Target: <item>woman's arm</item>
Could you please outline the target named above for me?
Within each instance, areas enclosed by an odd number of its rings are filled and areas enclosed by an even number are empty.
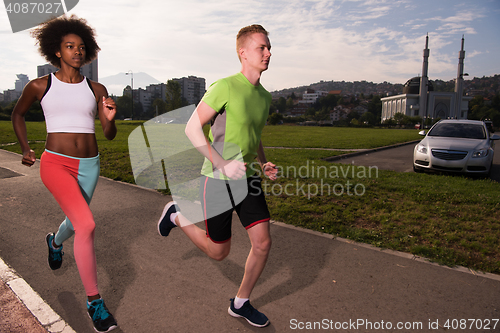
[[[100,120],[104,135],[108,140],[112,140],[116,137],[117,129],[115,123],[115,118],[117,110],[115,102],[112,98],[108,97],[108,93],[106,88],[103,85],[96,82],[91,82],[94,90],[96,94],[96,98],[98,109],[99,120]]]
[[[22,94],[13,110],[11,117],[13,128],[21,147],[23,157],[22,162],[24,165],[31,166],[36,162],[35,152],[31,150],[28,142],[25,116],[31,106],[36,100],[40,100],[47,85],[47,80],[43,78],[30,81],[23,90]]]

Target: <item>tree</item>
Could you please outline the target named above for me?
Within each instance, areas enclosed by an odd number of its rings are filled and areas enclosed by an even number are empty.
[[[352,110],[348,113],[347,118],[347,119],[350,123],[353,119],[357,119],[356,120],[360,118],[360,116],[358,112],[353,110]]]
[[[116,102],[117,108],[117,113],[116,118],[119,119],[131,118],[132,116],[132,98],[128,95],[124,95],[120,97],[119,96]]]
[[[394,114],[393,118],[395,122],[399,125],[402,125],[404,122],[405,115],[403,113],[397,112],[399,113]]]
[[[359,120],[361,123],[365,123],[371,125],[375,125],[377,121],[376,117],[373,113],[368,111],[368,112],[363,113],[359,119]]]
[[[312,107],[311,107],[307,109],[305,113],[305,115],[306,117],[311,116],[311,117],[315,116],[316,112],[316,110]]]
[[[283,112],[287,111],[286,110],[286,105],[287,107],[286,99],[284,97],[280,97],[278,100],[276,107],[278,111]]]
[[[167,84],[166,85],[166,111],[170,111],[175,110],[182,107],[183,105],[181,90],[181,87],[179,83],[173,80],[168,80]]]
[[[283,115],[279,113],[273,113],[269,115],[268,120],[268,124],[271,125],[276,125],[280,123],[283,119]]]
[[[330,110],[337,106],[338,100],[337,96],[332,94],[329,94],[329,95],[322,97],[319,99],[318,104],[317,102],[319,108],[323,108],[325,107],[329,109]]]
[[[162,98],[158,98],[154,100],[152,104],[153,115],[156,117],[158,115],[160,115],[166,112],[166,102],[161,99]]]
[[[373,96],[367,106],[368,107],[368,111],[372,113],[375,117],[377,119],[381,119],[381,116],[382,104],[380,96],[376,95],[374,96]]]

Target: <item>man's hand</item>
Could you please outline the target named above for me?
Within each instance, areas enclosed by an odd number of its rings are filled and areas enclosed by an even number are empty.
[[[277,174],[278,170],[274,164],[270,162],[266,162],[262,167],[264,174],[271,180],[276,180],[277,178]]]
[[[233,180],[236,180],[244,178],[246,171],[246,163],[236,160],[227,160],[222,163],[223,164],[222,166],[218,168],[223,174]]]

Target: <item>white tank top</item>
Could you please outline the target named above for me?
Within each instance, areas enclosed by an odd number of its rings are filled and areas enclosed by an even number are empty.
[[[41,100],[41,104],[45,118],[47,133],[55,133],[59,132],[74,133],[95,133],[95,118],[97,110],[97,105],[94,93],[89,80],[85,78],[79,83],[66,83],[59,80],[54,74],[49,74],[47,88]]]

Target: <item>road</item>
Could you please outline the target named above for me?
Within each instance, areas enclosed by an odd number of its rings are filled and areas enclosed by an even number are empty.
[[[413,172],[413,167],[412,163],[413,159],[413,150],[416,143],[412,143],[389,149],[385,149],[373,152],[359,153],[348,155],[343,158],[339,157],[335,160],[331,159],[337,163],[350,164],[362,166],[376,166],[380,169],[385,170],[391,170],[401,172]],[[490,177],[493,180],[500,182],[500,149],[497,148],[494,156],[493,165]]]

